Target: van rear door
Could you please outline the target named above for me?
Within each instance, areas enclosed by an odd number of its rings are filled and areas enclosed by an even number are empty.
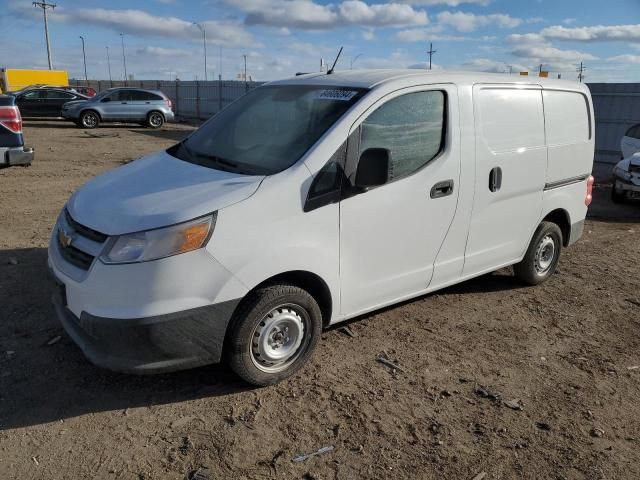
[[[474,202],[465,257],[464,276],[492,270],[519,260],[524,253],[541,214],[547,164],[547,150],[545,142],[544,117],[541,86],[537,85],[496,85],[480,84],[473,87],[474,115],[476,134],[476,181]]]

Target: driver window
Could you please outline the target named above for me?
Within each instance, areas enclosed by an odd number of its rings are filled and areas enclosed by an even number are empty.
[[[361,139],[360,148],[361,152],[369,148],[387,148],[390,152],[389,181],[410,175],[421,168],[437,156],[443,148],[445,125],[445,93],[441,91],[426,91],[406,94],[388,101],[370,115],[361,125]]]

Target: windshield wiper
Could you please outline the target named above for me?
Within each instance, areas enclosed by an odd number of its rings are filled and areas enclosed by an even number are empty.
[[[232,171],[237,173],[241,173],[242,171],[238,164],[224,159],[215,155],[206,154],[200,153],[191,153],[191,155],[205,160],[223,168],[228,171]]]

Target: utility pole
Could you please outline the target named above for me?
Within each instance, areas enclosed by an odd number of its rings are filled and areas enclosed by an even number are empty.
[[[513,66],[511,65],[507,65],[507,66],[509,69],[509,74],[511,75],[513,70]]]
[[[542,72],[542,66],[544,65],[540,64],[539,67],[539,74],[543,73]]]
[[[433,46],[431,42],[430,44],[430,48],[428,52],[427,52],[429,55],[429,70],[433,69],[432,68],[432,56],[438,51],[433,50]]]
[[[208,80],[207,75],[207,62],[206,41],[206,31],[204,26],[198,23],[194,22],[192,23],[195,25],[199,28],[203,35],[203,39],[204,59],[204,66],[205,75],[204,77],[206,82]]]
[[[110,83],[111,88],[112,86],[112,78],[110,64],[109,48],[110,47],[106,46],[107,61],[108,65],[108,71]]]
[[[580,83],[582,83],[584,78],[584,72],[586,69],[586,68],[583,64],[583,62],[580,62],[580,64],[579,68],[577,68],[578,75],[578,79]]]
[[[82,46],[83,56],[84,65],[85,81],[87,84],[88,86],[88,80],[86,62],[85,45],[85,41],[83,36],[79,36],[82,42]]]
[[[53,69],[52,63],[50,43],[49,39],[48,26],[48,22],[47,9],[51,8],[52,9],[56,8],[56,4],[48,3],[47,4],[46,0],[40,2],[36,1],[32,2],[34,7],[42,8],[44,17],[44,22],[47,50],[48,64],[49,70]]]
[[[247,54],[245,53],[246,54],[242,55],[244,58],[244,87],[245,91],[249,88],[249,84],[247,82]]]
[[[124,75],[125,85],[126,85],[128,77],[127,78],[126,60],[124,42],[124,34],[120,33],[121,38],[122,50],[123,61]]]

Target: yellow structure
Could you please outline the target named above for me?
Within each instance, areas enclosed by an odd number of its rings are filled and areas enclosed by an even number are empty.
[[[64,86],[68,86],[68,75],[66,71],[41,70],[29,69],[18,69],[2,68],[0,71],[0,92],[13,91],[18,90],[31,85],[44,84],[49,85]]]

